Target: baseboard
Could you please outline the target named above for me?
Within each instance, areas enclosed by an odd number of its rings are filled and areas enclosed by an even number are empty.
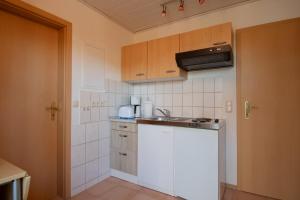
[[[227,183],[225,184],[226,188],[237,190],[238,186],[237,188],[237,185],[229,184]]]
[[[138,180],[137,176],[136,176],[122,172],[117,170],[111,169],[111,171],[110,175],[117,178],[130,182],[136,184],[138,184]]]

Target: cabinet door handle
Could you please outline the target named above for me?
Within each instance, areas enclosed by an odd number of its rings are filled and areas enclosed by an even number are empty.
[[[227,43],[224,41],[223,42],[219,42],[213,43],[214,46],[223,45]]]
[[[120,124],[119,128],[127,128],[127,126],[121,125]]]
[[[135,75],[137,76],[144,76],[144,73],[139,73],[137,74]]]
[[[121,137],[127,138],[127,135],[119,134],[120,138]]]
[[[175,73],[177,71],[173,70],[167,70],[166,73]]]
[[[127,153],[123,153],[119,152],[119,155],[123,156],[127,156]]]

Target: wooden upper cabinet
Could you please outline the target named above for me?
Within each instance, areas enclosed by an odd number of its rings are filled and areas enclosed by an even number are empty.
[[[216,46],[220,45],[224,45],[227,44],[232,45],[232,23],[226,23],[224,24],[223,24],[211,27],[210,29],[212,37],[211,40],[212,45]]]
[[[130,82],[137,81],[144,81],[164,79],[185,79],[187,75],[187,72],[177,67],[175,58],[175,54],[180,51],[181,52],[189,51],[227,44],[232,45],[232,23],[226,23],[193,31],[149,41],[126,46],[122,48],[122,80]]]
[[[148,54],[147,56],[148,47],[147,42],[141,42],[143,43],[139,43],[123,47],[122,50],[122,80],[125,81],[146,80],[147,78]]]
[[[210,27],[192,31],[180,34],[180,51],[182,52],[195,50],[199,49],[208,48],[214,46],[223,45],[227,44],[232,45],[232,24],[230,23],[224,23],[226,24],[222,24]]]
[[[186,72],[179,68],[177,66],[175,58],[175,54],[179,52],[179,35],[174,35],[172,36],[166,37],[149,41],[148,42],[148,79],[173,78],[185,78],[186,76]]]

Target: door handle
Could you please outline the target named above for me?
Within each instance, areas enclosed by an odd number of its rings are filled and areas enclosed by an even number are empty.
[[[127,135],[123,134],[119,134],[120,137],[127,138]]]
[[[166,70],[166,73],[175,73],[177,71],[173,70]]]
[[[217,46],[226,44],[226,42],[224,41],[222,42],[216,42],[212,44],[215,46]]]
[[[51,120],[54,121],[55,119],[55,115],[57,111],[58,113],[59,109],[58,107],[57,107],[55,102],[52,102],[50,106],[51,107],[46,107],[46,110],[49,111],[50,111],[51,116]]]
[[[257,107],[250,104],[250,103],[247,99],[244,103],[244,115],[245,119],[249,119],[250,117],[251,110],[258,108]]]

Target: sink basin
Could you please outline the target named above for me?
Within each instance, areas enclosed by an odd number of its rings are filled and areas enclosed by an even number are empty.
[[[152,117],[154,118],[150,118],[150,120],[159,121],[184,121],[185,119],[186,118],[176,117]]]

